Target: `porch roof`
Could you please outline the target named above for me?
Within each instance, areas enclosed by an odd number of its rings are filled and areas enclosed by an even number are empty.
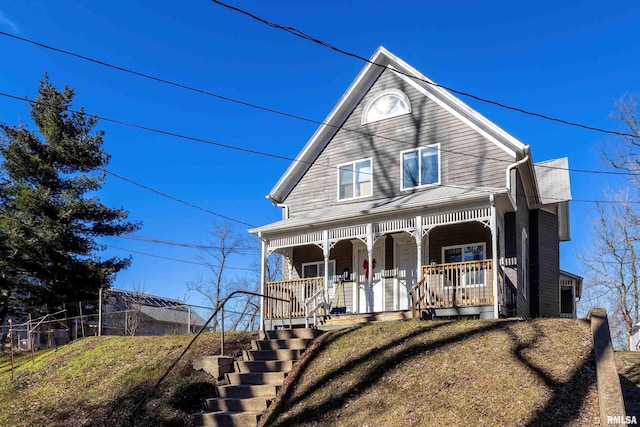
[[[351,203],[343,203],[319,209],[297,213],[289,218],[249,230],[253,234],[267,233],[291,230],[321,224],[351,221],[355,219],[360,219],[364,216],[372,217],[403,213],[407,216],[432,213],[427,211],[423,212],[416,212],[420,209],[427,209],[440,208],[456,204],[460,205],[474,201],[486,201],[488,206],[490,195],[507,194],[506,188],[477,188],[446,186],[439,186],[431,189],[414,192],[393,198],[373,200]]]

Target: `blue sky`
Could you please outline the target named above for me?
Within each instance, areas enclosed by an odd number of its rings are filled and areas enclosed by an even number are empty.
[[[640,2],[577,1],[565,6],[549,1],[523,3],[500,1],[425,2],[341,1],[273,1],[267,2],[235,1],[231,3],[279,24],[290,25],[345,50],[367,57],[381,44],[438,83],[511,105],[595,127],[620,129],[610,118],[614,100],[627,93],[640,92],[640,25]],[[117,0],[107,2],[3,0],[0,4],[0,30],[117,65],[233,98],[322,121],[362,67],[362,62],[264,25],[206,0],[184,2]],[[45,71],[59,88],[66,84],[77,90],[74,106],[99,115],[177,133],[294,158],[317,125],[242,106],[120,72],[0,35],[1,68],[0,92],[32,97]],[[279,219],[280,213],[264,197],[289,164],[285,161],[183,140],[101,121],[98,128],[106,130],[105,148],[112,156],[109,170],[163,192],[246,223],[262,225]],[[611,136],[557,124],[462,98],[468,104],[531,147],[535,161],[567,156],[573,169],[604,169],[600,154],[616,142]],[[106,204],[128,208],[131,219],[145,223],[137,234],[165,240],[206,244],[216,217],[175,202],[110,176],[99,196]],[[133,266],[119,274],[113,286],[126,289],[143,282],[145,291],[169,297],[183,298],[187,292],[185,283],[204,271],[200,266],[133,254]],[[572,242],[562,244],[561,267],[582,275],[584,268],[576,261],[576,252],[589,243],[592,203],[572,202]],[[114,238],[103,241],[109,245],[198,263],[197,250]],[[571,173],[574,199],[602,199],[604,188],[621,184],[606,175]],[[29,123],[28,104],[0,97],[0,121],[11,124]],[[243,268],[250,264],[248,257],[235,257],[232,266]],[[126,256],[126,251],[110,248],[103,254]],[[188,301],[198,303],[198,296],[192,295]],[[236,269],[231,275],[249,274]],[[248,227],[237,225],[240,233]]]

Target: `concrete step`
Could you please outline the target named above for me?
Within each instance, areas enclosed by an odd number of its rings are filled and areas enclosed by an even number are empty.
[[[218,396],[224,398],[239,398],[262,397],[267,397],[272,398],[276,396],[279,386],[272,384],[265,384],[261,385],[226,385],[217,387]]]
[[[297,338],[314,339],[317,335],[318,330],[310,328],[294,328],[292,329],[284,329],[274,330],[260,331],[259,336],[260,340],[271,339],[284,339]]]
[[[229,412],[219,411],[217,412],[202,412],[194,414],[194,423],[196,426],[209,427],[234,426],[247,427],[257,426],[260,412]]]
[[[257,373],[230,373],[226,374],[227,381],[231,385],[238,385],[243,384],[252,385],[269,384],[282,385],[286,375],[282,372],[259,372]]]
[[[324,324],[320,326],[320,330],[327,330],[336,329],[339,327],[346,327],[366,323],[370,323],[388,321],[413,319],[411,311],[395,311],[393,312],[367,313],[357,314],[332,315]]]
[[[293,367],[293,360],[261,360],[257,361],[235,361],[235,371],[240,373],[263,372],[289,372]]]
[[[250,398],[212,398],[206,399],[205,404],[206,409],[213,412],[224,411],[229,411],[240,412],[244,411],[251,412],[262,412],[267,408],[271,400],[269,397],[252,397]]]
[[[306,338],[293,338],[289,339],[280,339],[258,340],[252,340],[252,350],[266,350],[289,349],[298,349],[305,350],[309,344],[313,340]]]
[[[266,360],[298,360],[301,356],[304,350],[297,350],[282,349],[278,350],[243,350],[243,359],[247,361]]]

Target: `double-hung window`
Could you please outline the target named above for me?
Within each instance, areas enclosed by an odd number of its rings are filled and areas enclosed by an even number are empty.
[[[338,165],[338,199],[343,200],[371,196],[372,194],[372,171],[371,158]]]
[[[408,189],[430,185],[439,184],[440,180],[440,156],[439,145],[437,144],[420,148],[401,152],[401,171],[402,176],[401,183],[402,189]]]

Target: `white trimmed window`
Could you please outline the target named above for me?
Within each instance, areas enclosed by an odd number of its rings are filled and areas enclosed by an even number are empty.
[[[521,250],[522,261],[521,264],[522,280],[522,284],[521,288],[522,294],[525,299],[527,298],[527,292],[528,270],[529,257],[528,244],[528,235],[525,229],[522,229]]]
[[[394,89],[381,92],[368,102],[364,109],[361,121],[363,125],[369,123],[406,114],[411,113],[411,107],[409,99],[402,91]]]
[[[318,262],[302,263],[302,278],[320,277],[324,277],[324,261]],[[329,260],[329,288],[332,283],[335,275],[335,260]]]
[[[369,158],[339,165],[338,168],[338,200],[344,200],[370,196],[372,195],[372,160]]]
[[[444,264],[469,262],[485,260],[486,246],[484,242],[483,242],[462,245],[448,246],[442,248],[442,258]],[[472,264],[462,264],[457,270],[449,279],[445,286],[449,286],[453,285],[460,286],[484,286],[487,282],[486,271],[484,267]]]
[[[411,150],[406,150],[401,152],[401,189],[403,190],[432,185],[436,185],[440,183],[440,155],[439,144],[435,144],[428,146]]]

